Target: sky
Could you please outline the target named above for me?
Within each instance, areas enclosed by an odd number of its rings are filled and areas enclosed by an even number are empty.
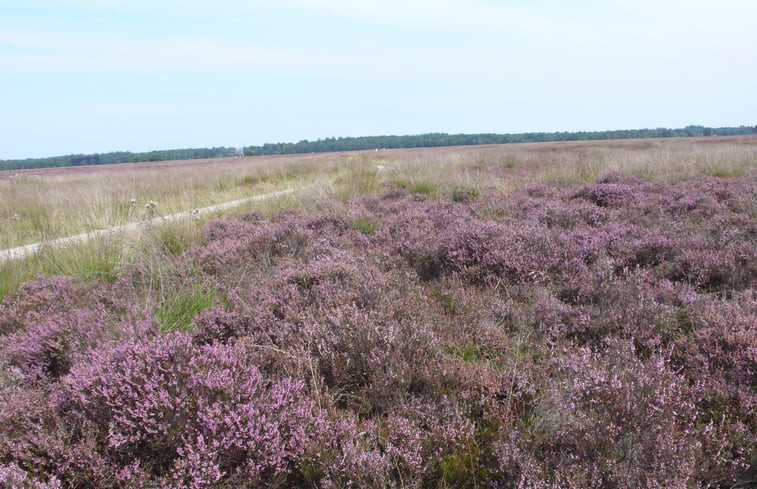
[[[121,0],[0,0],[0,160],[82,153],[247,145],[334,137],[430,133],[502,133],[678,127],[694,124],[717,126],[757,125],[757,3],[752,0],[575,0],[311,0],[241,1],[233,0]]]

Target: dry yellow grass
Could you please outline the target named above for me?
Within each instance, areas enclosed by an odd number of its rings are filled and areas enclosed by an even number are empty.
[[[299,184],[303,181],[313,179],[315,173],[332,171],[335,157],[307,156],[298,157],[226,159],[183,162],[166,162],[162,165],[120,165],[70,169],[54,169],[29,172],[15,172],[15,177],[0,179],[0,248],[8,248],[98,229],[113,227],[148,217],[152,214],[166,215],[220,203]],[[152,212],[147,206],[151,201],[157,204]]]

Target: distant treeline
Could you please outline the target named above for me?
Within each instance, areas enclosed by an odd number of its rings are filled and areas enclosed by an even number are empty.
[[[261,146],[251,146],[243,149],[246,156],[364,150],[380,148],[413,148],[512,143],[598,140],[652,138],[714,136],[757,134],[757,126],[710,128],[702,126],[688,126],[682,129],[669,129],[665,128],[628,130],[568,132],[537,132],[513,134],[457,134],[435,133],[407,136],[383,136],[332,138],[314,141],[303,140],[297,143],[268,143]]]
[[[0,160],[0,170],[45,168],[52,167],[60,167],[109,164],[131,162],[137,163],[151,161],[193,159],[227,157],[234,156],[237,152],[236,148],[220,147],[207,148],[181,149],[136,153],[130,152],[115,152],[100,154],[76,154],[43,158],[34,158],[19,160]]]
[[[402,136],[382,136],[329,138],[312,141],[305,140],[295,143],[267,143],[261,146],[247,146],[243,151],[245,156],[249,156],[367,150],[381,148],[413,148],[512,143],[657,138],[742,135],[757,134],[757,126],[748,126],[713,128],[694,125],[679,129],[658,128],[654,129],[566,132],[536,132],[513,134],[458,134],[436,133]],[[165,150],[140,153],[118,152],[85,155],[81,154],[44,158],[17,160],[0,160],[0,170],[108,164],[117,163],[226,157],[236,156],[238,149],[229,147]]]

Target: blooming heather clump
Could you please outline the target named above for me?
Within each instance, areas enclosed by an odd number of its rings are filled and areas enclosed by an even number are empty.
[[[628,185],[615,183],[597,183],[584,187],[576,196],[587,200],[601,207],[618,207],[633,200],[635,196],[632,187]]]
[[[243,348],[220,345],[196,346],[187,334],[173,334],[146,340],[131,340],[112,348],[93,352],[91,358],[76,365],[49,394],[6,390],[0,422],[10,430],[0,437],[0,457],[21,466],[32,467],[44,477],[57,476],[65,486],[80,483],[102,487],[119,487],[123,484],[157,484],[167,487],[209,487],[222,482],[259,484],[298,478],[297,464],[313,441],[325,431],[324,416],[303,395],[301,382],[288,379],[267,379],[247,360]]]
[[[117,340],[150,334],[155,331],[155,323],[149,311],[140,311],[115,305],[107,296],[108,290],[90,288],[69,277],[52,277],[27,284],[13,297],[5,301],[0,313],[0,324],[6,332],[0,350],[0,360],[28,382],[48,381],[65,375],[77,358],[90,350]]]
[[[685,250],[676,256],[665,268],[667,278],[688,283],[700,289],[707,290],[719,290],[728,289],[741,290],[753,287],[757,280],[757,247],[752,243],[741,243],[723,248],[704,245],[700,248],[693,247]]]
[[[200,313],[194,320],[193,324],[194,328],[193,335],[195,343],[200,345],[207,344],[211,344],[215,342],[227,343],[239,336],[243,334],[249,334],[251,331],[251,321],[249,317],[236,312],[230,312],[219,306],[214,306]]]
[[[516,486],[537,487],[554,482],[571,487],[600,486],[623,487],[685,487],[718,485],[734,473],[706,471],[711,466],[728,467],[737,473],[749,468],[749,459],[735,451],[724,457],[725,452],[735,448],[722,438],[723,434],[698,408],[691,387],[672,367],[667,353],[656,353],[646,360],[639,359],[630,342],[610,342],[603,353],[580,350],[562,355],[553,361],[557,369],[550,373],[557,381],[543,392],[534,412],[535,426],[516,431],[517,435],[506,438],[499,447],[500,463],[518,480]]]
[[[323,429],[323,417],[302,395],[302,383],[287,379],[275,381],[264,378],[260,371],[247,361],[243,348],[220,345],[196,346],[188,334],[173,334],[147,341],[129,341],[117,347],[93,354],[90,362],[76,366],[63,381],[62,403],[60,408],[81,420],[81,429],[97,434],[107,455],[121,470],[115,475],[122,481],[128,480],[132,471],[148,472],[164,484],[180,487],[208,487],[221,481],[266,481],[290,474],[308,447],[309,439]]]
[[[757,415],[757,398],[754,394],[757,387],[757,298],[752,290],[735,300],[708,298],[689,306],[686,318],[691,334],[678,340],[675,358],[684,367],[683,372],[694,380],[714,383],[730,391],[728,404],[742,404],[737,410],[743,414]]]
[[[403,415],[388,415],[379,421],[369,420],[361,422],[353,417],[344,418],[335,424],[328,445],[323,448],[334,460],[323,468],[323,487],[433,487],[443,481],[445,461],[454,460],[467,450],[474,434],[474,426],[455,408],[408,404]]]
[[[0,310],[0,334],[9,334],[23,327],[28,323],[45,319],[50,315],[69,310],[81,304],[86,298],[85,288],[72,277],[55,276],[50,278],[38,277],[38,280],[27,283],[12,297],[5,299]]]
[[[0,465],[0,487],[6,488],[27,489],[61,489],[61,482],[57,478],[53,478],[48,482],[44,483],[33,479],[25,472],[13,465],[7,466]]]
[[[195,249],[199,262],[207,272],[222,274],[245,266],[246,262],[268,263],[278,257],[297,254],[306,244],[313,234],[293,216],[285,216],[275,223],[259,221],[258,215],[252,214],[246,216],[224,220],[215,219],[206,226],[203,233],[207,241],[207,245],[200,249]]]

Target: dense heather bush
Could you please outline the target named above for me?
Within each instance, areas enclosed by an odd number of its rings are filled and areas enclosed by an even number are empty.
[[[559,398],[566,419],[551,436],[553,446],[544,452],[554,451],[563,461],[566,456],[598,472],[592,475],[608,485],[627,487],[687,487],[695,483],[721,481],[701,481],[699,471],[701,462],[715,460],[716,464],[728,463],[728,459],[716,460],[723,453],[716,427],[702,422],[691,392],[683,378],[674,373],[664,352],[656,352],[647,360],[639,359],[631,343],[621,342],[607,344],[607,351],[597,354],[584,351],[562,356],[558,365],[564,379]],[[555,467],[556,472],[571,473],[569,462]],[[749,461],[735,460],[743,469]],[[667,460],[677,460],[677,464],[668,464]]]
[[[0,434],[0,460],[5,464],[21,467],[30,471],[29,478],[45,481],[58,479],[63,482],[63,487],[81,487],[103,485],[110,476],[111,470],[97,447],[97,443],[92,433],[83,433],[55,407],[51,401],[59,397],[47,386],[36,386],[32,388],[7,388],[2,390],[0,397],[0,425],[4,427]]]
[[[206,487],[219,484],[260,483],[291,475],[310,442],[324,428],[324,418],[302,394],[302,383],[286,379],[275,381],[265,378],[257,368],[248,362],[242,348],[221,345],[195,346],[189,336],[182,334],[168,334],[152,341],[129,341],[112,349],[94,353],[89,364],[78,364],[63,381],[57,407],[81,424],[79,429],[95,435],[111,464],[120,469],[113,475],[121,482],[136,478],[158,477],[162,484],[180,487]]]
[[[618,207],[630,202],[636,198],[633,188],[629,185],[616,183],[600,183],[602,182],[585,186],[575,195],[601,207]]]
[[[217,303],[194,316],[190,332],[159,335],[150,311],[131,311],[130,298],[149,295],[149,276],[137,267],[125,270],[112,286],[86,284],[59,276],[29,283],[0,307],[0,487],[443,487],[545,488],[550,487],[748,487],[757,479],[757,258],[754,178],[726,179],[703,178],[662,185],[612,173],[586,186],[531,184],[513,196],[491,189],[478,196],[460,191],[446,201],[388,186],[383,195],[323,206],[321,214],[283,213],[268,219],[258,214],[210,221],[201,242],[173,261],[163,279],[178,290],[187,278],[217,291]]]
[[[61,486],[60,481],[53,477],[49,483],[40,482],[29,477],[26,472],[21,470],[15,466],[11,465],[9,466],[0,466],[0,487],[6,488],[27,489],[59,489]]]
[[[390,273],[347,252],[329,249],[306,265],[283,261],[277,274],[256,278],[255,283],[231,289],[237,311],[231,313],[211,311],[201,317],[195,338],[214,338],[219,341],[242,337],[253,350],[259,365],[268,371],[290,374],[298,372],[301,378],[312,379],[313,374],[317,375],[316,383],[327,390],[339,405],[350,405],[361,411],[372,412],[384,411],[400,397],[410,391],[428,390],[439,360],[437,340],[426,321],[428,317],[421,293],[405,276]]]
[[[193,250],[202,267],[210,273],[224,274],[244,266],[246,262],[254,261],[259,264],[267,264],[280,256],[295,255],[305,246],[312,237],[312,232],[302,224],[302,219],[287,215],[274,222],[262,222],[259,216],[252,214],[245,216],[223,220],[215,219],[205,227],[204,234],[207,244],[202,248]]]
[[[46,319],[48,316],[58,314],[80,306],[87,300],[88,293],[87,288],[80,284],[72,277],[62,277],[57,276],[47,279],[40,277],[35,281],[25,284],[14,297],[10,297],[5,299],[0,310],[0,334],[7,334],[12,333],[30,323]]]
[[[689,283],[700,289],[709,290],[741,290],[747,288],[753,288],[757,278],[757,247],[752,243],[739,243],[738,245],[730,246],[724,249],[710,246],[703,246],[698,249],[693,247],[684,250],[673,259],[666,268],[666,275],[669,279]]]
[[[333,433],[324,449],[334,461],[323,467],[323,487],[426,487],[438,484],[445,475],[445,468],[468,450],[473,436],[474,427],[459,411],[443,402],[439,406],[411,404],[406,406],[403,415],[392,415],[384,417],[379,422],[371,420],[361,422],[349,416],[335,424]]]
[[[212,344],[217,342],[224,343],[229,343],[240,335],[244,334],[248,334],[252,332],[251,319],[249,315],[243,315],[238,312],[227,311],[223,307],[215,306],[201,312],[193,321],[194,328],[192,333],[194,342],[199,345]]]
[[[54,277],[27,284],[13,297],[6,300],[0,312],[0,323],[5,331],[0,348],[0,361],[30,383],[56,379],[66,374],[77,358],[90,350],[112,342],[136,336],[144,336],[156,332],[155,324],[149,311],[136,311],[109,298],[111,291],[104,287],[97,289],[76,282],[73,278]]]

